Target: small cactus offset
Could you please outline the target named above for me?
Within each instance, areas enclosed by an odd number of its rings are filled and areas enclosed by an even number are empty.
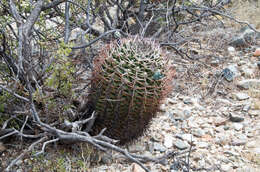
[[[115,41],[103,48],[101,52],[94,62],[94,67],[91,84],[91,90],[88,101],[97,113],[97,117],[90,133],[92,135],[97,135],[103,128],[107,128],[104,134],[109,137],[120,141],[119,144],[126,144],[136,139],[143,134],[149,123],[156,113],[163,100],[171,90],[173,74],[173,70],[169,65],[168,61],[159,45],[152,41],[147,39],[142,39],[138,37],[121,39],[119,44]]]

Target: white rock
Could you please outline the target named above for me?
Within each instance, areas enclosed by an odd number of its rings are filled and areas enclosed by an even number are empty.
[[[196,147],[201,148],[206,148],[210,145],[206,142],[198,142],[196,145]]]
[[[237,100],[241,100],[239,101],[245,100],[249,98],[249,95],[245,93],[239,92],[240,93],[236,93],[234,94]]]
[[[243,127],[243,124],[239,123],[233,123],[233,127],[236,131],[240,131]]]
[[[171,148],[173,145],[173,141],[174,137],[173,139],[172,135],[168,134],[166,134],[164,138],[164,146],[167,148]]]
[[[229,48],[228,46],[228,50],[231,54],[231,52],[235,52],[235,48],[231,46]]]
[[[237,84],[238,87],[245,89],[253,88],[255,89],[259,89],[260,87],[260,80],[258,79],[244,79],[246,80],[239,81]]]

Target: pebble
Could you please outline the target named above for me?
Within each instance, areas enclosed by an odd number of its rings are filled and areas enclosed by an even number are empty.
[[[238,146],[245,145],[247,142],[247,140],[235,139],[234,138],[231,144],[233,146]]]
[[[174,142],[175,145],[178,149],[183,150],[188,148],[189,146],[189,145],[186,141],[178,140]]]
[[[199,128],[197,130],[196,128],[193,132],[193,135],[197,137],[203,137],[201,136],[205,135],[206,132],[203,130]]]
[[[228,47],[228,52],[233,53],[231,52],[235,52],[235,48],[231,46]]]
[[[252,105],[248,104],[244,106],[242,110],[242,111],[247,112],[248,112],[251,106]]]
[[[260,80],[258,79],[246,79],[239,81],[237,84],[237,86],[243,89],[247,89],[252,88],[259,89],[260,87]]]
[[[174,139],[171,135],[167,134],[166,136],[165,134],[164,142],[164,146],[167,148],[171,148],[173,145],[173,139]]]
[[[260,56],[260,48],[257,48],[254,53],[253,56],[258,57]]]
[[[193,104],[193,102],[191,98],[185,98],[183,101],[184,104]]]
[[[233,127],[236,131],[240,131],[243,127],[243,124],[239,123],[233,123]]]
[[[217,126],[217,127],[221,125],[225,125],[227,121],[227,119],[226,118],[219,117],[215,118],[214,122],[215,120],[215,126]]]
[[[155,151],[164,152],[166,151],[166,148],[162,145],[160,143],[156,143],[155,141],[154,145],[154,149]]]
[[[143,145],[137,144],[132,144],[134,145],[130,145],[128,148],[128,151],[132,153],[141,152],[145,150],[145,147]]]
[[[224,78],[228,81],[232,81],[238,74],[238,71],[235,65],[231,65],[231,66],[226,67],[228,68],[223,69],[222,73],[223,73]]]
[[[258,116],[260,114],[260,110],[249,110],[248,113],[249,115],[254,116]]]
[[[228,164],[222,164],[221,167],[222,170],[226,172],[227,172],[231,171],[232,167]]]
[[[196,147],[201,148],[207,148],[209,145],[209,143],[205,142],[197,142]]]
[[[245,93],[240,92],[238,93],[234,93],[234,94],[236,98],[236,99],[240,101],[245,100],[249,98],[249,95]]]
[[[135,163],[133,163],[131,168],[131,172],[145,172],[145,170],[137,164]]]
[[[244,121],[244,118],[238,115],[237,115],[230,113],[229,120],[232,122],[240,122]]]
[[[0,142],[0,153],[6,150],[6,148],[2,142]]]
[[[101,158],[101,162],[105,164],[111,164],[112,162],[112,157],[110,155],[106,154],[104,154]]]

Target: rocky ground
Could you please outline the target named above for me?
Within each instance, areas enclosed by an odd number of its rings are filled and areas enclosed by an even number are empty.
[[[227,32],[209,32],[203,33],[202,41],[207,35],[213,39],[215,34],[214,46],[221,39],[223,45],[214,51],[210,48],[208,39],[202,43],[202,48],[193,48],[196,59],[192,60],[179,59],[175,59],[176,76],[174,90],[162,106],[157,118],[153,121],[147,133],[134,144],[127,148],[131,152],[149,156],[158,156],[170,151],[183,152],[187,152],[179,156],[165,160],[162,164],[146,163],[152,172],[174,172],[187,170],[185,162],[190,164],[190,171],[249,172],[260,172],[260,166],[260,69],[258,65],[258,57],[254,56],[255,51],[260,46],[259,41],[259,37],[248,29],[244,28],[235,34],[234,30]],[[90,171],[97,172],[109,171],[122,172],[143,172],[137,164],[124,163],[118,159],[94,168]],[[244,42],[247,38],[249,31],[253,37],[255,42],[248,43]],[[224,43],[225,38],[229,38],[233,37],[228,44]],[[107,163],[105,155],[102,161]],[[189,149],[192,149],[189,157]]]

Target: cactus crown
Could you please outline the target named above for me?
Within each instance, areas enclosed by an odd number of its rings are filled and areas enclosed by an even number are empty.
[[[119,43],[114,42],[105,47],[94,62],[94,67],[93,76],[91,84],[91,92],[88,100],[93,104],[94,108],[98,115],[93,128],[92,134],[98,134],[103,128],[107,128],[105,134],[112,138],[120,140],[120,144],[124,144],[133,140],[142,135],[150,121],[157,111],[163,99],[171,91],[171,82],[173,75],[173,70],[169,68],[168,61],[166,60],[163,52],[159,45],[150,40],[143,40],[138,37],[133,38],[121,39]]]

